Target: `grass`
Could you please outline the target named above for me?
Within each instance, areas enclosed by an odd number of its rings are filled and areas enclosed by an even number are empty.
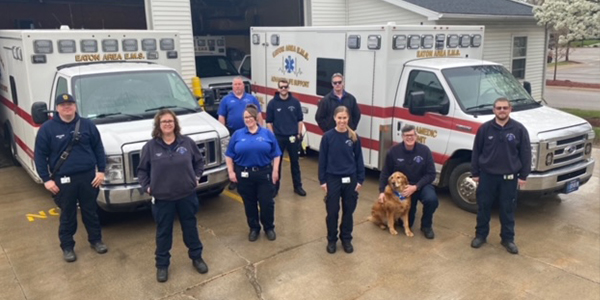
[[[588,110],[574,109],[562,108],[561,110],[580,117],[585,119],[593,125],[593,129],[595,133],[595,138],[593,143],[597,145],[600,144],[600,111],[594,110]],[[590,120],[594,119],[594,121],[593,122]]]
[[[568,61],[559,61],[558,64],[558,66],[568,65],[575,64],[574,62]],[[547,68],[554,68],[555,62],[553,62],[548,64],[547,63]]]

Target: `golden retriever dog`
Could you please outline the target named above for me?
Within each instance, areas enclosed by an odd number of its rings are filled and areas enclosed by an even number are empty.
[[[409,183],[407,177],[401,172],[394,172],[388,179],[388,184],[385,189],[384,193],[385,195],[383,204],[376,200],[376,201],[372,208],[372,212],[369,220],[377,225],[382,229],[386,229],[386,224],[391,235],[397,235],[398,233],[395,229],[395,221],[399,218],[401,219],[404,225],[404,229],[406,236],[413,237],[414,235],[409,226],[409,212],[411,205],[411,197],[406,197],[406,198],[399,196]]]

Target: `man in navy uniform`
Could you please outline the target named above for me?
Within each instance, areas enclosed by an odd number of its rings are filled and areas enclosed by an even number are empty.
[[[292,96],[291,92],[289,92],[289,82],[285,79],[281,79],[278,83],[278,91],[269,103],[267,107],[267,127],[275,134],[280,149],[282,153],[287,149],[289,155],[294,192],[301,196],[306,196],[306,192],[302,187],[301,175],[299,161],[299,146],[302,140],[303,116],[299,100]],[[279,191],[281,179],[281,164],[282,160],[279,161],[279,181],[277,181],[275,195]]]
[[[62,94],[57,97],[55,102],[58,115],[43,124],[37,134],[35,145],[35,162],[37,173],[43,181],[45,188],[53,194],[55,201],[61,210],[59,232],[60,246],[63,251],[63,259],[68,262],[74,262],[77,258],[74,250],[75,242],[73,238],[77,228],[77,210],[78,202],[82,215],[82,219],[88,234],[88,240],[91,246],[96,252],[101,254],[106,253],[108,249],[102,241],[101,230],[97,210],[97,198],[99,187],[104,181],[104,173],[106,164],[103,144],[98,130],[93,122],[78,115],[76,101],[70,94]],[[72,141],[76,126],[79,121],[79,137],[73,144],[70,154],[56,173],[52,174],[63,153]]]

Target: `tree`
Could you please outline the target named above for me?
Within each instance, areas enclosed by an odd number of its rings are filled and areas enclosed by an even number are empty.
[[[566,59],[568,62],[568,47],[571,41],[600,36],[600,0],[545,0],[542,5],[534,8],[534,14],[539,24],[555,31],[555,53],[554,80],[556,80],[557,62],[559,46],[567,46]]]

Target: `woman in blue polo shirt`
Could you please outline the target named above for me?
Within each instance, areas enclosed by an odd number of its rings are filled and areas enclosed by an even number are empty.
[[[358,192],[365,180],[365,171],[360,140],[357,135],[348,125],[350,121],[350,111],[344,106],[338,106],[334,111],[333,117],[337,126],[323,134],[319,151],[319,181],[326,194],[325,202],[327,214],[326,219],[328,244],[326,250],[332,254],[336,252],[336,245],[338,238],[338,219],[340,207],[340,196],[341,200],[342,215],[339,235],[345,253],[353,253],[353,247],[351,243],[353,227],[353,214],[357,206]]]
[[[257,240],[262,225],[268,239],[272,241],[276,239],[276,234],[274,230],[274,196],[275,185],[278,180],[278,170],[281,153],[276,139],[273,133],[267,129],[260,126],[257,121],[259,112],[255,105],[250,104],[246,108],[243,115],[246,127],[240,129],[234,132],[226,152],[226,160],[230,181],[237,183],[238,191],[243,200],[248,224],[250,228],[249,239],[252,242]],[[258,206],[260,204],[260,219]]]

